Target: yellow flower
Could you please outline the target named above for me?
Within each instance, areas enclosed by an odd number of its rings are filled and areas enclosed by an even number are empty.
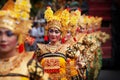
[[[72,25],[76,25],[78,21],[78,18],[76,13],[72,12],[70,16],[70,24]]]
[[[6,13],[6,11],[0,11],[0,16],[4,16]]]
[[[53,18],[53,12],[51,8],[49,7],[47,7],[47,10],[45,12],[45,18],[47,21],[48,22],[52,20]]]
[[[30,4],[29,0],[17,0],[15,4],[16,4],[15,7],[16,5],[18,9],[28,12],[30,12],[31,5]]]
[[[53,19],[55,20],[60,21],[60,18],[58,16],[54,16]]]
[[[22,20],[28,20],[30,16],[29,15],[27,12],[21,12],[21,16]]]
[[[69,22],[69,17],[70,15],[68,10],[66,9],[62,12],[61,17],[61,22],[63,26],[67,26]]]

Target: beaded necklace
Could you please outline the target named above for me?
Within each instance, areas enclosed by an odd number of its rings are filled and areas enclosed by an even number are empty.
[[[48,44],[48,45],[45,46],[46,50],[52,53],[56,53],[56,52],[60,51],[60,50],[62,47],[63,46],[59,44],[53,45]]]
[[[9,73],[13,70],[19,66],[23,59],[25,55],[26,54],[20,54],[11,58],[3,59],[0,60],[0,75],[5,75]]]

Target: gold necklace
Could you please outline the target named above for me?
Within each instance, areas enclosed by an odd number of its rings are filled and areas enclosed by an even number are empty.
[[[58,44],[60,45],[49,45],[51,44],[45,46],[46,50],[52,53],[54,53],[60,51],[60,50],[62,47],[62,45]]]
[[[10,58],[6,59],[1,59],[0,62],[0,74],[3,75],[10,73],[10,71],[11,71],[19,66],[23,59],[23,57],[26,55],[20,54],[18,55],[12,58],[15,58],[11,60]]]

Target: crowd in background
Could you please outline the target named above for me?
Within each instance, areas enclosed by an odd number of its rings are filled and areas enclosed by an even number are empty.
[[[26,51],[32,51],[36,50],[37,46],[37,43],[46,43],[44,41],[45,27],[44,29],[46,22],[44,18],[33,17],[35,18],[31,18],[33,22],[32,28],[29,30],[29,33],[30,37],[31,37],[35,39],[33,44],[31,46],[30,44],[26,42],[25,45]]]

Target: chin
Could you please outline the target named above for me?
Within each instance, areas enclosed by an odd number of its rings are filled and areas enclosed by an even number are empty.
[[[51,42],[57,42],[57,40],[55,39],[51,39]]]
[[[2,52],[0,49],[0,53],[5,53],[9,52],[5,50],[6,51],[2,50]]]
[[[11,50],[5,49],[0,49],[0,52],[5,53],[9,52]]]
[[[55,42],[53,43],[57,42],[57,40],[53,40],[50,42]]]

